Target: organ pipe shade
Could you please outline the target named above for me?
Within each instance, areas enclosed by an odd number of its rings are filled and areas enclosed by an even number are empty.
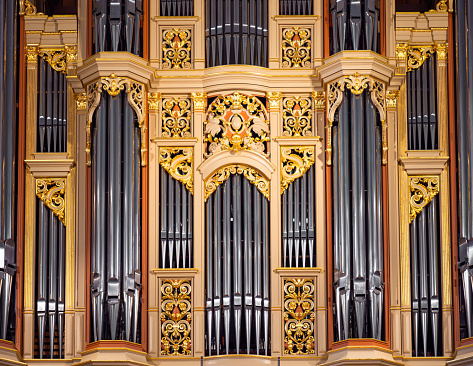
[[[438,196],[436,196],[424,208],[410,224],[411,268],[411,286],[412,292],[411,296],[413,344],[413,356],[433,357],[442,356],[441,329],[442,316],[440,304],[440,282],[441,270],[439,264],[440,253],[439,242],[439,223]]]
[[[309,168],[309,170],[301,177],[292,182],[287,189],[283,192],[282,203],[282,263],[282,267],[315,267],[316,263],[315,258],[315,168]]]
[[[194,16],[194,0],[160,0],[160,16]]]
[[[175,179],[161,167],[160,172],[160,255],[160,268],[192,268],[193,264],[193,196],[184,184]]]
[[[384,295],[382,198],[383,194],[381,167],[382,144],[381,139],[381,127],[378,114],[371,101],[370,96],[366,91],[357,97],[347,90],[337,113],[333,135],[333,166],[332,173],[333,195],[333,273],[334,293],[334,334],[337,341],[349,338],[374,338],[382,340],[384,336],[384,323],[383,300]]]
[[[42,57],[39,60],[38,85],[38,109],[37,113],[38,117],[36,130],[37,136],[37,152],[66,152],[67,148],[67,83],[65,74],[55,70]]]
[[[114,98],[102,92],[100,104],[95,113],[92,126],[93,135],[92,144],[92,227],[91,250],[91,279],[92,337],[94,341],[107,339],[140,342],[141,276],[141,204],[140,131],[135,113],[127,101],[126,93],[122,92]]]
[[[330,54],[332,55],[338,52],[346,50],[370,50],[375,52],[379,52],[380,36],[379,32],[380,28],[379,24],[380,20],[380,0],[330,0]]]
[[[36,251],[36,297],[35,320],[36,326],[35,358],[64,358],[63,348],[64,344],[65,306],[65,261],[66,239],[66,228],[50,208],[45,205],[42,200],[37,199]]]
[[[471,32],[473,24],[473,4],[469,1],[459,0],[455,2],[456,8],[455,16],[456,64],[456,117],[458,172],[458,208],[459,240],[458,255],[460,307],[460,335],[461,339],[473,336],[473,290],[472,286],[473,272],[473,186],[472,181],[473,173],[471,161],[473,154],[473,114],[472,110],[473,104],[473,91],[471,87],[473,83],[473,36]]]
[[[436,56],[433,55],[427,58],[421,67],[409,71],[406,76],[407,104],[407,118],[408,150],[434,150],[438,148],[438,135],[437,102],[436,88],[437,84],[436,69]]]
[[[279,0],[279,15],[313,15],[313,0]]]
[[[269,252],[269,202],[258,189],[240,174],[233,174],[209,197],[205,205],[206,245],[206,355],[245,354],[270,355]]]
[[[253,65],[267,67],[268,63],[268,0],[206,0],[206,61],[207,67],[235,64]]]

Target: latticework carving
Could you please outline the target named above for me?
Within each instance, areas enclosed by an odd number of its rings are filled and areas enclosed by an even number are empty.
[[[175,28],[171,29],[163,30],[162,53],[162,69],[189,69],[191,66],[190,60],[191,60],[191,29],[184,29]]]
[[[173,98],[163,100],[162,121],[162,137],[171,138],[184,138],[191,137],[191,101],[188,99],[183,99],[175,97]]]
[[[283,135],[286,136],[296,137],[307,136],[313,136],[312,121],[312,107],[311,98],[306,98],[298,96],[291,98],[284,98],[283,103]]]
[[[282,68],[307,68],[311,67],[311,32],[309,28],[293,27],[289,28],[283,29],[282,34]]]

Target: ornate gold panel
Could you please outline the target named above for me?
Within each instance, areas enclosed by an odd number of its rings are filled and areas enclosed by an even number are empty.
[[[193,147],[183,148],[175,148],[159,147],[159,164],[175,179],[183,183],[188,190],[193,193]]]
[[[191,355],[192,347],[191,337],[192,317],[192,302],[191,295],[192,287],[190,279],[164,279],[161,284],[161,355],[173,355],[177,356],[184,355]]]
[[[163,100],[162,121],[162,137],[169,138],[187,138],[192,136],[191,131],[191,99],[172,98]]]
[[[187,69],[191,68],[191,29],[186,29],[175,28],[171,29],[167,29],[163,30],[162,51],[162,69]]]
[[[295,97],[283,99],[283,136],[292,137],[300,137],[313,136],[312,117],[312,105],[311,98],[307,98],[296,96]]]
[[[412,221],[433,198],[433,197],[439,193],[439,176],[409,176],[409,190],[410,194],[409,201],[409,223],[413,222]]]
[[[315,163],[315,150],[314,146],[291,146],[287,147],[281,147],[281,195],[286,190],[293,181],[303,176],[308,169]]]
[[[230,95],[217,97],[211,104],[208,109],[207,119],[204,123],[204,141],[206,144],[206,150],[204,154],[207,158],[216,153],[225,150],[251,150],[261,154],[266,157],[269,156],[268,145],[270,128],[265,108],[258,98],[238,93],[234,93]]]
[[[282,30],[282,68],[311,68],[311,31],[309,28],[293,27],[291,28],[286,28]]]
[[[223,184],[232,174],[242,174],[251,184],[255,185],[262,194],[269,200],[269,192],[270,182],[258,173],[255,169],[242,165],[230,165],[224,167],[220,169],[205,181],[205,187],[204,200],[207,201],[208,197],[217,189],[219,185]]]
[[[315,288],[314,279],[298,278],[284,280],[284,329],[285,333],[284,344],[284,354],[297,355],[307,355],[315,353],[315,342],[314,338],[315,324]]]
[[[36,179],[36,193],[37,197],[41,199],[48,208],[50,208],[63,224],[66,225],[65,209],[66,209],[65,197],[66,183],[66,179],[62,178],[54,178],[48,179]]]

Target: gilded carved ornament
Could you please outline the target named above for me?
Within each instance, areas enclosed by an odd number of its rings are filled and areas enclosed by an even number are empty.
[[[342,78],[329,84],[327,88],[327,105],[328,103],[327,118],[328,122],[326,127],[327,131],[327,140],[326,144],[327,160],[327,165],[331,165],[332,159],[332,129],[336,111],[342,102],[345,90],[350,90],[353,95],[361,95],[365,89],[370,93],[372,102],[379,112],[382,130],[382,163],[384,166],[387,162],[387,140],[386,107],[386,96],[385,85],[381,82],[367,76],[356,73],[354,75]]]
[[[175,180],[179,181],[193,194],[193,147],[181,148],[175,148],[159,147],[159,163]]]
[[[437,3],[436,8],[436,10],[439,12],[448,12],[448,9],[447,0],[441,0]]]
[[[409,47],[408,43],[400,43],[396,44],[396,59],[399,60],[407,60],[408,49]]]
[[[435,47],[437,54],[437,59],[440,60],[447,60],[448,58],[448,43],[438,43],[440,44],[436,44]]]
[[[172,29],[163,30],[162,53],[162,69],[187,69],[191,68],[191,29],[184,29],[174,28]]]
[[[254,169],[244,165],[237,165],[235,164],[226,166],[220,169],[205,181],[205,186],[204,201],[207,201],[208,197],[222,184],[233,174],[242,174],[251,184],[255,185],[260,192],[269,200],[269,190],[270,184],[268,180],[267,180]]]
[[[407,71],[412,71],[410,70],[416,69],[423,65],[426,60],[435,53],[436,49],[434,45],[424,45],[420,46],[414,45],[416,46],[409,46],[408,50],[407,65]]]
[[[194,111],[205,111],[206,107],[207,98],[207,94],[204,92],[192,92],[191,94],[191,98],[193,102]]]
[[[285,349],[283,354],[298,355],[307,355],[315,353],[315,342],[314,338],[315,322],[315,285],[313,279],[297,278],[284,280],[284,329],[285,333],[284,344]]]
[[[64,49],[47,49],[39,48],[39,56],[43,58],[47,62],[49,63],[52,68],[56,71],[65,73],[67,72],[66,68],[67,66],[66,53]]]
[[[36,179],[36,195],[47,207],[53,211],[53,212],[64,225],[66,225],[65,212],[66,203],[65,198],[65,191],[66,179],[62,178],[54,178],[48,179],[45,178],[41,179]]]
[[[296,96],[295,97],[283,99],[283,136],[290,137],[300,137],[313,136],[312,123],[312,105],[311,98],[307,98]]]
[[[423,209],[433,198],[433,197],[439,193],[439,176],[409,176],[409,189],[410,193],[409,204],[409,223],[411,223],[415,218]]]
[[[29,0],[24,0],[24,4],[23,13],[26,15],[32,16],[33,15],[44,15],[43,13],[39,12],[38,14],[37,9]],[[20,8],[21,10],[21,7]]]
[[[397,101],[399,97],[399,91],[388,91],[386,94],[386,108],[397,108]]]
[[[315,91],[312,92],[312,97],[315,109],[325,109],[326,105],[326,99],[325,92]]]
[[[191,350],[192,304],[191,294],[192,288],[190,279],[163,279],[161,286],[161,355],[170,355],[174,356],[187,355],[191,355]]]
[[[282,30],[282,68],[307,68],[311,67],[311,62],[310,58],[311,54],[311,32],[309,28],[294,27],[288,28]]]
[[[159,111],[159,103],[161,99],[161,93],[157,92],[155,93],[148,93],[148,110],[151,111]]]
[[[82,111],[87,110],[87,94],[85,93],[75,93],[74,95],[74,99],[76,102],[76,110],[78,111]]]
[[[281,147],[281,195],[286,190],[293,181],[303,176],[308,169],[315,163],[315,150],[314,146],[293,146],[289,147]]]
[[[65,45],[64,48],[66,55],[66,63],[69,64],[77,62],[77,46],[75,45]]]
[[[175,97],[163,100],[162,119],[162,137],[167,138],[186,138],[191,137],[191,102],[189,99],[185,99]]]
[[[258,98],[238,93],[234,93],[230,95],[217,97],[211,104],[208,109],[207,119],[204,123],[204,142],[207,144],[203,155],[207,158],[218,152],[225,150],[232,150],[235,152],[241,150],[252,150],[266,157],[269,157],[268,146],[270,128],[265,108]]]
[[[97,81],[87,86],[87,124],[86,128],[87,140],[86,146],[87,164],[89,167],[91,164],[91,127],[94,112],[99,104],[102,91],[105,91],[114,98],[122,91],[126,93],[128,102],[136,114],[138,122],[138,126],[141,131],[141,165],[145,167],[146,163],[147,142],[146,139],[146,124],[144,123],[145,111],[145,88],[143,84],[127,78],[121,78],[113,73],[108,77],[103,77]]]
[[[25,50],[26,58],[27,63],[33,63],[36,65],[39,52],[39,47],[36,45],[28,45]]]
[[[280,102],[282,98],[282,93],[280,92],[267,92],[266,96],[268,100],[269,108],[271,110],[278,110],[279,112],[280,106]]]

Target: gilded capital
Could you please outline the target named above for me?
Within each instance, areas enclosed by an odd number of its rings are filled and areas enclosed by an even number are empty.
[[[399,96],[399,91],[388,91],[386,95],[386,107],[389,108],[397,108],[397,100]]]
[[[39,47],[36,45],[28,45],[30,46],[26,46],[26,59],[27,63],[32,63],[36,64],[37,62],[37,57],[39,53]]]
[[[154,112],[159,111],[159,102],[161,99],[161,93],[157,92],[155,93],[148,93],[148,111],[152,111]]]
[[[280,108],[280,102],[282,98],[282,93],[280,92],[267,92],[266,97],[267,95],[269,107],[270,110],[279,110]]]
[[[325,109],[326,105],[326,103],[325,92],[316,91],[312,91],[312,96],[314,104],[314,108],[317,109]]]
[[[399,60],[405,60],[407,59],[408,47],[408,43],[398,43],[396,46],[396,59]]]
[[[68,45],[65,46],[66,59],[66,63],[69,65],[72,63],[76,63],[77,61],[77,46],[75,45],[66,46]]]
[[[193,101],[194,111],[201,111],[201,112],[205,111],[206,106],[207,94],[204,92],[191,92],[191,97]]]
[[[74,99],[76,102],[76,110],[79,111],[83,111],[87,110],[87,94],[85,93],[75,93],[74,95]]]
[[[440,43],[435,45],[438,60],[447,60],[448,58],[448,44],[446,43]]]

